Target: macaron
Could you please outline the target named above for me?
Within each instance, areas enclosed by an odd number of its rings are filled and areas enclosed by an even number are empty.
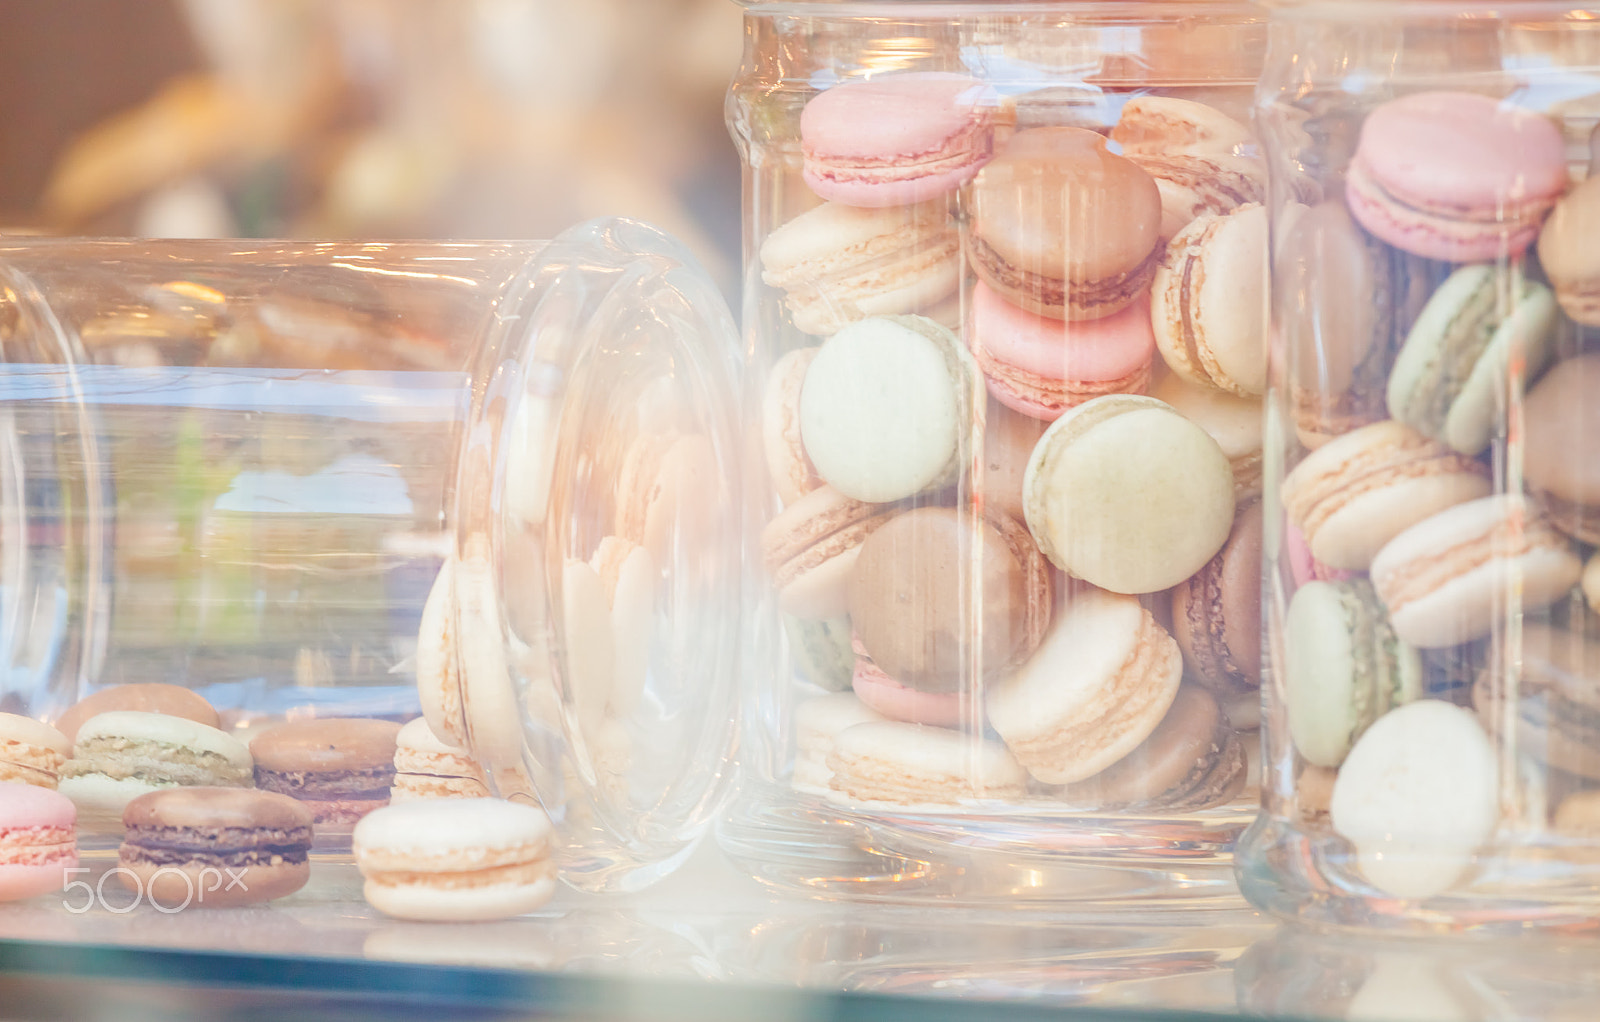
[[[761,552],[782,612],[802,620],[826,620],[846,615],[849,605],[848,585],[865,540],[893,517],[896,509],[849,498],[829,485],[805,495],[767,524],[761,534]]]
[[[1119,144],[1124,154],[1237,154],[1253,148],[1257,143],[1248,127],[1215,107],[1192,100],[1158,95],[1134,95],[1123,104],[1117,121],[1110,131],[1110,138]]]
[[[1215,440],[1229,461],[1232,472],[1236,502],[1241,503],[1262,494],[1264,415],[1261,400],[1253,397],[1242,397],[1207,386],[1195,385],[1174,373],[1162,371],[1149,392],[1151,396],[1166,403],[1186,419],[1199,426]]]
[[[947,200],[940,198],[923,203],[870,208],[830,202],[806,211],[773,231],[761,245],[762,282],[785,291],[785,302],[797,329],[809,334],[829,336],[851,322],[876,315],[927,314],[957,293],[961,268],[959,235]]]
[[[15,782],[53,789],[57,788],[60,768],[72,751],[71,744],[61,732],[47,724],[16,714],[0,713],[0,783]]]
[[[1044,421],[1012,410],[991,399],[987,404],[983,424],[982,448],[976,473],[970,487],[974,507],[981,512],[1002,513],[1017,521],[1023,521],[1025,516],[1023,495],[1026,467],[1034,447],[1049,425]]]
[[[1128,102],[1110,136],[1122,145],[1122,154],[1146,171],[1157,185],[1162,201],[1161,238],[1172,239],[1197,217],[1227,213],[1246,204],[1266,202],[1268,171],[1253,140],[1229,142],[1243,127],[1224,114],[1199,103],[1165,97],[1139,97]],[[1194,117],[1171,114],[1171,108],[1155,113],[1151,101],[1164,104],[1181,104],[1199,110]],[[1206,141],[1196,136],[1211,132],[1217,137]],[[1199,120],[1212,122],[1212,127],[1201,127]]]
[[[924,692],[954,692],[974,671],[986,678],[1027,658],[1041,639],[1051,615],[1053,583],[1048,565],[1027,531],[1018,522],[999,515],[986,518],[952,507],[926,507],[905,511],[875,530],[863,543],[848,585],[850,614],[857,640],[878,668],[899,683]],[[855,684],[859,696],[861,671],[858,664]]]
[[[862,704],[884,719],[949,728],[960,728],[965,721],[973,719],[971,701],[963,690],[927,691],[905,685],[891,677],[865,655],[856,659],[851,690]]]
[[[1373,724],[1357,742],[1338,773],[1329,809],[1332,828],[1355,846],[1360,872],[1369,883],[1390,896],[1406,899],[1425,899],[1448,891],[1464,877],[1478,848],[1490,837],[1499,819],[1498,758],[1487,734],[1469,710],[1431,698],[1400,706]]]
[[[185,718],[215,728],[221,726],[217,712],[206,699],[190,689],[167,683],[127,683],[107,687],[80,700],[65,712],[53,725],[71,742],[76,740],[77,730],[87,720],[102,713],[114,711],[131,711],[163,714]]]
[[[833,739],[842,731],[857,724],[882,721],[884,717],[867,706],[851,692],[845,691],[805,699],[796,705],[794,713],[795,763],[791,776],[791,786],[796,790],[816,794],[828,795],[832,774],[827,761],[833,752]]]
[[[250,787],[253,783],[253,762],[246,744],[220,730],[178,716],[134,711],[111,711],[88,719],[78,729],[73,758],[63,765],[59,790],[75,802],[81,817],[98,822],[119,821],[123,808],[137,796],[163,788],[181,786]]]
[[[799,116],[804,181],[820,198],[855,206],[879,207],[906,205],[948,193],[970,178],[992,155],[993,115],[998,102],[991,89],[974,78],[941,72],[906,72],[845,81],[821,92],[808,101]]]
[[[1152,178],[1132,161],[1110,152],[1103,137],[1084,128],[1036,128],[1014,134],[1003,152],[975,177],[969,197],[970,239],[968,257],[976,274],[1006,300],[1047,318],[1079,320],[1107,317],[1132,305],[1149,286],[1160,257],[1161,196]]]
[[[464,798],[488,796],[487,778],[482,768],[466,750],[446,744],[431,731],[425,718],[418,717],[401,727],[395,738],[393,761],[393,781],[389,796],[391,801],[426,798]]]
[[[852,648],[852,626],[847,614],[832,618],[807,620],[784,614],[782,618],[785,635],[788,641],[787,658],[799,678],[830,692],[839,692],[850,688],[856,656]]]
[[[1345,582],[1310,582],[1294,592],[1285,619],[1284,691],[1290,735],[1302,758],[1313,765],[1337,768],[1361,734],[1388,711],[1422,696],[1423,677],[1421,661],[1415,649],[1396,636],[1369,581],[1362,579]]]
[[[1373,558],[1370,572],[1376,591],[1385,604],[1394,632],[1403,640],[1424,649],[1452,646],[1486,637],[1512,606],[1520,613],[1545,607],[1567,594],[1579,581],[1583,564],[1568,542],[1533,504],[1518,494],[1499,494],[1452,506],[1419,522],[1392,538]]]
[[[1025,794],[1028,775],[1004,745],[989,739],[952,730],[894,721],[863,723],[844,729],[835,736],[833,750],[828,759],[831,792],[849,802],[881,803],[909,807],[952,806],[968,800],[1016,800]]]
[[[1283,555],[1288,564],[1291,579],[1296,587],[1302,586],[1312,581],[1345,581],[1355,577],[1356,573],[1347,569],[1331,568],[1315,559],[1301,530],[1291,523],[1285,523],[1283,538]]]
[[[1148,384],[1155,346],[1148,305],[1140,300],[1117,313],[1093,320],[1066,321],[1036,315],[1009,302],[981,281],[974,286],[969,303],[967,338],[989,393],[1001,404],[1037,419],[1053,421],[1067,409],[1099,395],[1118,393],[1143,393]]]
[[[372,907],[389,916],[420,921],[469,921],[508,918],[533,911],[548,902],[555,892],[556,870],[551,858],[553,830],[546,813],[529,805],[495,799],[436,799],[395,803],[367,815],[356,825],[351,841],[356,864],[365,880],[363,895]]]
[[[1594,243],[1595,237],[1600,236],[1600,175],[1592,174],[1562,197],[1545,221],[1539,236],[1537,249],[1540,263],[1553,288],[1562,310],[1575,322],[1587,325],[1600,325],[1600,255]]]
[[[189,787],[148,792],[130,801],[122,813],[124,835],[118,856],[119,869],[137,879],[136,889],[156,907],[168,912],[191,907],[225,908],[262,903],[294,893],[309,880],[313,822],[310,810],[299,801],[274,792],[224,787]],[[118,879],[128,885],[124,873]]]
[[[1058,567],[1101,588],[1123,593],[1149,593],[1168,589],[1194,574],[1221,549],[1232,527],[1235,509],[1233,476],[1229,461],[1212,437],[1164,403],[1146,396],[1112,395],[1081,404],[1057,420],[1037,443],[1027,467],[1024,493],[1027,524],[1044,554]]]
[[[1585,565],[1580,580],[1580,586],[1586,602],[1591,612],[1600,613],[1600,551],[1590,555]]]
[[[1166,364],[1177,375],[1190,382],[1242,396],[1260,396],[1266,389],[1266,303],[1265,294],[1268,219],[1265,206],[1250,203],[1227,214],[1204,214],[1193,221],[1170,240],[1153,277],[1151,315],[1156,343]]]
[[[418,630],[418,641],[415,655],[417,688],[420,708],[433,733],[453,745],[464,748],[468,743],[462,704],[462,694],[457,657],[458,627],[455,602],[455,559],[451,556],[442,564],[425,600]]]
[[[388,801],[395,774],[396,739],[402,727],[395,722],[377,719],[314,718],[288,721],[256,734],[249,743],[257,789],[283,794],[305,803],[318,825],[349,824]]]
[[[1352,431],[1311,452],[1285,475],[1280,494],[1290,522],[1302,532],[1314,558],[1331,568],[1365,571],[1378,550],[1402,531],[1444,508],[1488,495],[1492,488],[1484,465],[1418,433],[1403,423],[1386,419]]]
[[[1554,526],[1589,545],[1600,544],[1600,445],[1585,441],[1600,434],[1600,354],[1588,354],[1558,362],[1523,399],[1523,471],[1526,484],[1546,509]]]
[[[1489,733],[1502,732],[1507,722],[1515,721],[1515,740],[1519,751],[1536,759],[1544,768],[1589,781],[1600,781],[1600,638],[1582,628],[1564,627],[1536,621],[1524,621],[1517,647],[1508,650],[1508,660],[1515,664],[1514,687],[1508,686],[1506,673],[1486,669],[1472,689],[1473,704]],[[1517,705],[1508,709],[1506,699],[1514,691]]]
[[[1517,256],[1537,237],[1543,217],[1568,186],[1565,145],[1558,127],[1546,116],[1479,94],[1437,91],[1409,94],[1376,107],[1363,121],[1357,147],[1346,177],[1346,199],[1355,218],[1372,234],[1395,247],[1428,258],[1456,262],[1485,262]]]
[[[62,890],[67,878],[66,870],[78,866],[76,846],[76,807],[66,796],[37,785],[0,781],[0,903],[23,899]]]
[[[1129,754],[1154,732],[1175,700],[1182,674],[1182,657],[1176,643],[1135,598],[1086,589],[1077,592],[1058,614],[1035,654],[1013,673],[988,687],[986,708],[990,725],[1030,775],[1047,784],[1067,784],[1094,776]]]
[[[1473,264],[1457,268],[1433,294],[1406,338],[1389,378],[1385,399],[1392,417],[1466,455],[1477,455],[1488,447],[1492,438],[1507,432],[1505,395],[1514,365],[1519,385],[1538,376],[1552,355],[1557,306],[1551,290],[1536,282],[1499,272],[1495,265]]]
[[[1195,574],[1172,590],[1173,635],[1181,650],[1190,676],[1203,688],[1222,695],[1257,689],[1261,678],[1261,576],[1264,535],[1262,505],[1254,501],[1238,513],[1230,536],[1218,554]]]
[[[852,324],[829,338],[814,357],[804,379],[799,406],[801,433],[806,452],[823,480],[848,498],[877,503],[899,500],[956,481],[972,448],[973,398],[979,372],[964,344],[952,332],[921,316],[872,317]]]
[[[805,450],[801,435],[798,410],[800,394],[805,375],[818,348],[806,347],[788,352],[777,361],[769,376],[762,403],[762,449],[765,455],[768,477],[780,502],[786,506],[823,484]]]

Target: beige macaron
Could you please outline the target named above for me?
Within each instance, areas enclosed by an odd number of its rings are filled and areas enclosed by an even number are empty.
[[[0,712],[0,783],[17,782],[52,789],[57,787],[59,770],[73,750],[70,741],[57,729],[28,717]]]
[[[443,743],[429,728],[426,718],[418,717],[402,727],[397,737],[394,759],[395,775],[391,796],[392,801],[428,798],[488,797],[487,779],[482,769],[466,750]]]

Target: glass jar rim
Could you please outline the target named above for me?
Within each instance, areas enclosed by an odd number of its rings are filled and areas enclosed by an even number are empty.
[[[1188,16],[1198,16],[1212,12],[1256,12],[1263,0],[732,0],[750,15],[794,15],[832,13],[845,17],[881,18],[949,17],[962,15],[986,17],[1065,10],[1110,14],[1137,14],[1140,20],[1158,20],[1161,12],[1183,11]]]

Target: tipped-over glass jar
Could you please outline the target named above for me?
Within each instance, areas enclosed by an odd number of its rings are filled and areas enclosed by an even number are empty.
[[[745,62],[728,98],[728,123],[745,159],[747,428],[746,508],[753,591],[744,795],[719,832],[726,850],[760,877],[829,895],[924,896],[1043,904],[1236,897],[1227,855],[1256,807],[1252,766],[1258,699],[1261,400],[1266,384],[1265,306],[1266,168],[1247,120],[1265,41],[1264,17],[1242,3],[1037,1],[990,3],[773,2],[748,5]]]
[[[1600,105],[1600,26],[1590,11],[1552,3],[1340,2],[1279,4],[1257,117],[1273,172],[1274,353],[1269,393],[1266,604],[1271,681],[1265,697],[1264,815],[1239,850],[1240,883],[1252,901],[1287,916],[1396,929],[1592,924],[1600,914],[1600,691],[1600,352],[1600,185],[1591,162]],[[1280,183],[1307,173],[1322,186],[1322,202],[1305,202]]]
[[[470,750],[499,795],[541,802],[563,826],[563,875],[584,888],[634,887],[679,861],[717,803],[733,738],[740,552],[724,538],[735,532],[737,336],[723,300],[679,245],[639,223],[617,220],[585,224],[548,243],[167,242],[0,239],[0,709],[75,730],[95,710],[185,711],[241,740],[285,719],[427,717],[434,739]],[[143,787],[196,780],[125,762],[89,784],[69,783],[90,767],[70,762],[60,769],[92,836],[97,817],[115,834],[119,805]],[[323,803],[386,799],[395,768],[367,746],[396,737],[370,728],[342,750],[373,791],[289,791]],[[476,790],[468,767],[455,787]]]

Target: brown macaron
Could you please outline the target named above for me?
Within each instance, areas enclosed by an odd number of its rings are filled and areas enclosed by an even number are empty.
[[[900,684],[927,692],[953,692],[973,663],[987,677],[1026,658],[1038,645],[1049,622],[1053,597],[1050,568],[1025,528],[1006,515],[979,516],[950,507],[926,507],[902,513],[874,532],[864,543],[849,584],[849,606],[857,640],[878,668]]]
[[[1264,513],[1260,502],[1253,502],[1237,514],[1231,534],[1222,549],[1198,572],[1172,590],[1173,634],[1181,649],[1190,675],[1197,683],[1221,696],[1259,687],[1261,666],[1261,611],[1260,596]]]
[[[387,720],[319,718],[286,722],[257,734],[250,743],[257,788],[296,798],[311,810],[318,824],[347,824],[388,803],[395,774],[394,758],[401,725]]]
[[[1015,133],[1003,152],[975,176],[971,194],[971,261],[977,275],[1011,303],[1052,319],[1079,320],[1106,317],[1126,308],[1148,288],[1160,258],[1161,196],[1152,177],[1132,161],[1109,151],[1104,138],[1092,130],[1068,127],[1046,127]]]
[[[1162,721],[1143,743],[1100,774],[1062,789],[1062,797],[1069,802],[1102,808],[1149,805],[1170,809],[1197,809],[1226,803],[1243,789],[1246,776],[1246,755],[1242,744],[1227,723],[1214,696],[1193,685],[1182,685]]]
[[[313,832],[312,812],[300,802],[281,794],[242,788],[184,787],[149,792],[132,800],[123,811],[124,839],[119,851],[119,880],[130,887],[129,876],[136,878],[138,892],[165,911],[188,907],[229,907],[256,904],[288,895],[305,885],[310,873],[309,854]]]
[[[162,683],[130,683],[109,687],[84,698],[68,709],[54,725],[70,741],[75,741],[78,728],[90,718],[106,712],[129,711],[163,714],[185,718],[213,728],[221,727],[218,714],[208,701],[192,690],[175,685]]]
[[[973,487],[974,500],[981,500],[981,509],[987,512],[1000,512],[1019,522],[1024,520],[1023,490],[1027,463],[1038,441],[1050,424],[1012,410],[990,399],[986,408],[980,471]]]
[[[1537,246],[1540,262],[1551,283],[1559,304],[1569,317],[1576,322],[1588,325],[1600,325],[1600,247],[1595,246],[1595,238],[1600,235],[1600,175],[1592,175],[1572,189],[1557,203],[1542,228]]]
[[[1600,354],[1589,354],[1562,361],[1550,369],[1526,397],[1524,404],[1524,474],[1527,485],[1535,492],[1557,528],[1587,544],[1600,544],[1600,445],[1591,441],[1600,435]]]
[[[777,593],[780,610],[802,620],[822,620],[844,615],[847,605],[847,585],[864,541],[896,513],[892,506],[854,500],[828,485],[802,496],[768,523],[761,535],[761,555]]]

